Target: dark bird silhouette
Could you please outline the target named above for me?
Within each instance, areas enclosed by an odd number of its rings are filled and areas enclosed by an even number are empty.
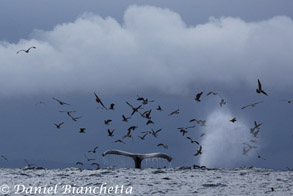
[[[155,137],[157,138],[158,135],[157,134],[161,131],[163,130],[161,129],[159,129],[155,131],[154,132],[153,128],[151,134]]]
[[[292,103],[292,100],[282,100],[280,101],[284,101],[288,103]]]
[[[199,136],[202,137],[206,135],[207,134],[203,133]]]
[[[30,168],[36,164],[30,164],[25,158],[24,160],[26,163],[28,168]]]
[[[35,48],[37,47],[33,46],[31,47],[26,50],[23,49],[18,51],[17,54],[20,52],[22,52],[22,51],[26,53],[30,53],[28,52],[32,49],[37,49]]]
[[[260,129],[257,130],[252,133],[254,138],[258,138],[258,136]]]
[[[110,120],[104,120],[104,124],[107,125],[109,125],[110,121],[111,122],[113,121],[109,119]]]
[[[193,139],[189,137],[185,137],[191,141],[191,143],[195,143],[199,145],[199,142],[195,140],[191,140]]]
[[[83,166],[83,163],[81,162],[76,162],[75,165],[79,165]]]
[[[58,124],[54,123],[54,124],[58,130],[59,129],[62,127],[60,126],[64,124],[64,122],[62,122]]]
[[[110,105],[109,109],[111,110],[115,110],[114,106],[116,105],[113,103],[111,104]]]
[[[94,94],[96,98],[96,102],[100,104],[103,108],[107,110],[107,109],[101,100],[95,92],[94,93]]]
[[[78,117],[71,117],[71,119],[75,122],[79,119],[83,117],[80,116]]]
[[[202,101],[200,99],[201,95],[202,97],[203,92],[201,92],[197,94],[195,100],[198,102]]]
[[[125,115],[122,115],[123,120],[121,121],[128,122],[128,119],[132,118],[130,117],[125,117]]]
[[[188,122],[194,122],[194,121],[201,126],[206,126],[206,120],[198,120],[194,118],[195,119],[192,119]]]
[[[268,96],[266,92],[264,91],[263,91],[261,83],[259,79],[258,80],[258,89],[256,89],[256,92],[259,94],[263,93],[264,95]]]
[[[141,140],[145,140],[145,137],[149,134],[147,133],[146,133],[142,136],[138,136]]]
[[[137,126],[132,126],[128,128],[128,131],[134,130],[133,131],[139,127]]]
[[[155,123],[151,120],[148,120],[146,123],[146,125],[153,124]]]
[[[183,127],[179,128],[176,128],[180,130],[180,134],[181,132],[183,136],[187,133],[189,132],[187,131],[189,128],[193,128],[196,126],[188,126],[190,127],[181,128]]]
[[[240,109],[244,109],[251,106],[251,107],[255,107],[256,105],[264,102],[265,101],[261,101],[251,104],[245,106]]]
[[[214,95],[218,95],[218,93],[214,92],[210,91],[212,92],[207,93],[207,96],[212,95],[210,94]]]
[[[132,108],[132,112],[131,115],[132,117],[134,113],[137,112],[138,112],[139,109],[143,109],[141,107],[143,106],[141,105],[137,107],[135,107],[130,104],[126,101],[127,105],[128,105]]]
[[[242,153],[243,155],[247,155],[247,153],[253,148],[246,147],[248,148],[244,147]]]
[[[250,129],[250,133],[254,134],[256,128],[257,129],[259,130],[261,125],[264,123],[259,123],[258,125],[256,121],[254,121],[254,127]]]
[[[201,144],[199,150],[197,150],[197,152],[193,155],[196,156],[203,154],[202,153],[202,147]]]
[[[99,147],[95,147],[93,150],[89,150],[88,153],[92,153],[90,152],[95,153],[96,153],[96,151],[98,148]]]
[[[168,146],[161,143],[156,146],[161,146],[166,149],[168,149]]]
[[[91,161],[96,159],[90,158],[88,158],[85,153],[84,155],[87,161]]]
[[[72,118],[71,113],[75,113],[77,111],[58,111],[61,112],[66,113],[68,116]]]
[[[237,120],[235,116],[234,118],[230,120],[230,122],[235,123]]]
[[[99,163],[93,163],[90,165],[96,165],[97,169],[96,167],[96,170],[100,169],[100,167]]]
[[[176,110],[172,112],[167,116],[170,116],[175,114],[179,114],[179,109]]]
[[[150,102],[154,102],[154,100],[148,100],[148,98],[146,98],[146,99],[137,95],[138,98],[137,99],[138,101],[142,101],[142,104],[145,105],[149,103]]]
[[[256,151],[257,155],[258,158],[263,160],[267,160],[264,158]]]
[[[224,104],[226,104],[225,100],[223,99],[222,98],[220,102],[219,103],[221,108]]]
[[[142,117],[144,118],[151,119],[150,113],[151,115],[152,110],[148,110],[142,113],[139,112]]]
[[[53,97],[52,99],[56,101],[61,105],[71,105],[67,103],[57,99]]]
[[[6,161],[8,161],[8,159],[3,155],[1,155],[1,158]]]
[[[85,133],[86,128],[80,128],[79,134],[80,133]]]
[[[117,140],[112,143],[121,143],[125,144],[126,143],[121,140],[119,139]]]
[[[161,111],[162,111],[162,109],[160,105],[158,105],[156,109],[156,110]]]
[[[108,136],[113,137],[114,135],[113,134],[115,130],[114,128],[112,131],[109,129],[108,130]]]
[[[128,130],[127,134],[123,136],[123,138],[130,137],[128,138],[132,138],[131,133],[132,129],[128,129]]]

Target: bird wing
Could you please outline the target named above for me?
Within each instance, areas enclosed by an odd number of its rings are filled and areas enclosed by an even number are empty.
[[[37,49],[35,48],[37,47],[33,46],[27,49],[28,51],[33,48],[33,49]]]
[[[27,50],[22,50],[24,49],[20,50],[17,52],[17,54],[22,51],[26,52],[25,51]]]
[[[247,105],[241,108],[242,109],[244,109],[252,105],[250,104],[248,105]]]
[[[262,86],[260,80],[258,78],[258,89],[261,90],[262,88]]]

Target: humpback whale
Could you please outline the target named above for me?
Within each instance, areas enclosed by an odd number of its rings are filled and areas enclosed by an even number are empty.
[[[141,163],[143,159],[150,158],[163,158],[167,160],[170,162],[172,161],[172,157],[167,154],[163,153],[157,153],[139,154],[131,153],[119,150],[107,150],[109,151],[105,151],[102,155],[103,157],[109,154],[118,155],[126,156],[132,158],[134,160],[135,164],[135,168],[141,168]]]

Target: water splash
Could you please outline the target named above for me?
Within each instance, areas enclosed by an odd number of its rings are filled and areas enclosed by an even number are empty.
[[[203,149],[200,158],[200,164],[209,167],[238,167],[242,165],[246,161],[250,158],[250,155],[246,156],[242,154],[243,143],[248,143],[249,139],[249,129],[244,123],[239,120],[235,123],[231,123],[230,121],[233,117],[229,111],[221,109],[222,110],[216,110],[208,116],[207,121],[207,125],[204,129],[206,134],[201,141]]]

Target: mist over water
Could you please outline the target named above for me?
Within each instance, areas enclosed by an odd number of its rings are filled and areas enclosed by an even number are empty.
[[[200,165],[205,165],[206,167],[215,168],[215,167],[219,168],[238,167],[243,166],[243,164],[251,158],[251,152],[246,156],[243,155],[242,152],[244,145],[243,143],[249,143],[250,137],[249,133],[249,129],[240,119],[233,123],[229,121],[234,117],[228,110],[216,109],[208,116],[207,121],[207,125],[203,129],[206,134],[203,138],[201,142],[203,150],[201,151],[203,152],[200,158]]]

